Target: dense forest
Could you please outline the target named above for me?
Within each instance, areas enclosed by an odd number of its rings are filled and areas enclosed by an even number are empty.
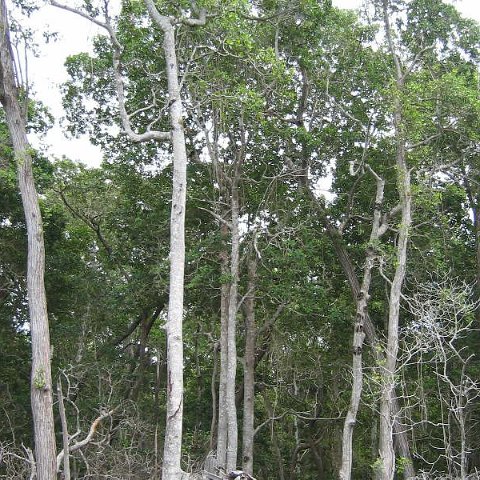
[[[480,27],[443,0],[366,0],[360,13],[336,8],[327,0],[136,0],[108,1],[49,2],[58,16],[87,18],[100,29],[92,54],[82,53],[65,59],[69,79],[62,87],[65,135],[85,135],[102,150],[103,160],[98,168],[47,155],[29,144],[28,134],[46,132],[54,121],[48,110],[49,99],[31,96],[22,53],[32,38],[22,26],[21,15],[33,15],[46,3],[17,1],[11,6],[0,0],[0,409],[0,479],[256,479],[260,480],[361,479],[480,479],[480,88],[479,67]]]

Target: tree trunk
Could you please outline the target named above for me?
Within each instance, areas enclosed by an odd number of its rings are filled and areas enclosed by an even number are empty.
[[[354,266],[345,246],[343,239],[339,231],[331,224],[326,212],[314,196],[310,189],[310,195],[319,214],[322,222],[331,241],[345,275],[349,283],[352,293],[352,297],[356,300],[360,294],[361,287],[356,274]],[[398,399],[394,395],[392,406],[392,412],[394,417],[395,447],[399,455],[407,460],[404,472],[404,479],[415,477],[415,470],[414,470],[407,436],[403,427],[400,423],[398,413],[400,410]],[[375,327],[372,322],[367,310],[364,321],[364,327],[367,341],[375,358],[377,365],[382,365],[385,361],[385,357],[380,348],[380,343],[376,333]]]
[[[226,250],[226,239],[228,235],[228,229],[226,225],[222,224],[221,229],[221,233],[223,245],[220,255],[222,280],[221,291],[220,320],[220,375],[219,379],[218,412],[217,445],[216,453],[217,465],[221,469],[226,470],[227,429],[228,419],[226,405],[227,371],[228,373],[228,324],[229,296],[230,286],[226,279],[229,275],[228,262],[228,254]]]
[[[245,300],[245,342],[244,365],[244,393],[243,416],[243,433],[242,437],[243,449],[243,471],[253,476],[254,433],[254,417],[255,361],[256,332],[255,317],[255,303],[256,271],[257,265],[256,258],[250,258],[248,266],[248,275],[247,296]]]
[[[178,71],[175,47],[174,28],[170,25],[169,29],[164,30],[164,48],[167,67],[168,90],[171,104],[170,110],[173,150],[173,185],[170,228],[170,273],[168,318],[166,327],[167,343],[167,418],[165,438],[162,476],[164,480],[180,480],[182,476],[181,460],[183,410],[183,334],[182,330],[183,318],[184,277],[185,257],[185,235],[184,231],[186,200],[186,176],[187,158],[182,113],[182,105],[178,80]]]
[[[236,374],[237,362],[236,339],[236,319],[238,308],[238,293],[240,248],[238,183],[239,175],[235,174],[235,177],[232,182],[231,199],[231,244],[230,267],[230,290],[228,310],[228,334],[227,338],[228,350],[227,366],[226,403],[228,423],[227,428],[227,448],[226,467],[228,472],[236,469],[237,465],[238,436],[237,413],[235,399]]]
[[[215,448],[216,434],[218,413],[217,402],[217,389],[216,387],[218,371],[218,359],[219,343],[215,342],[213,349],[213,367],[211,379],[211,389],[212,411],[212,416],[210,428],[209,449],[212,452]]]
[[[392,406],[395,398],[395,391],[396,381],[395,377],[398,352],[399,318],[402,289],[406,271],[408,241],[412,221],[411,216],[411,192],[410,173],[406,163],[405,136],[402,113],[402,105],[399,96],[404,86],[404,77],[399,59],[396,54],[393,43],[388,8],[388,0],[383,0],[383,16],[386,36],[395,66],[395,76],[397,91],[394,107],[394,125],[396,144],[396,162],[397,184],[401,214],[396,250],[396,264],[394,278],[391,285],[389,301],[388,329],[385,366],[379,370],[383,381],[380,402],[379,459],[378,477],[384,480],[393,480],[395,472],[395,456],[393,440],[394,426],[394,418]]]
[[[384,181],[374,173],[377,183],[377,190],[375,202],[375,208],[372,227],[369,244],[367,249],[363,280],[360,292],[357,298],[357,302],[353,342],[353,350],[352,371],[353,379],[350,405],[345,419],[343,432],[342,445],[342,464],[339,476],[341,480],[350,480],[353,456],[352,445],[354,425],[355,425],[363,386],[363,371],[362,356],[363,344],[365,337],[365,318],[367,314],[367,310],[372,271],[376,255],[374,245],[379,241],[379,232],[381,217],[381,207],[383,202],[384,186]]]
[[[186,181],[187,157],[182,112],[182,105],[178,75],[178,67],[175,42],[175,29],[169,18],[159,14],[154,5],[152,0],[145,0],[146,5],[153,20],[163,30],[164,36],[163,47],[165,56],[170,110],[171,135],[173,147],[173,183],[170,226],[170,274],[168,315],[166,326],[167,348],[167,401],[166,424],[162,476],[163,480],[180,480],[183,475],[181,467],[182,429],[183,419],[183,335],[182,329],[183,321],[184,272],[185,264],[185,237]]]
[[[45,255],[42,218],[32,170],[32,158],[26,132],[26,122],[19,103],[19,94],[14,75],[14,68],[5,0],[0,0],[1,37],[0,52],[0,66],[1,74],[0,99],[5,111],[5,116],[12,142],[17,166],[17,172],[28,234],[27,286],[32,350],[31,391],[31,404],[33,416],[37,480],[52,480],[56,478],[56,451],[52,399],[51,354],[46,296],[44,283]]]

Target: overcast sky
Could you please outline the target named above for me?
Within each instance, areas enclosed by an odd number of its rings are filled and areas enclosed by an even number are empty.
[[[43,101],[56,119],[56,124],[41,141],[42,145],[47,145],[49,154],[60,157],[64,155],[73,160],[78,160],[89,165],[98,165],[101,160],[101,152],[85,139],[77,139],[65,138],[59,119],[64,115],[61,105],[61,99],[59,87],[68,78],[63,65],[66,57],[79,52],[91,51],[92,38],[100,31],[97,27],[87,20],[65,11],[46,5],[32,15],[31,21],[33,28],[40,32],[45,31],[58,32],[58,41],[46,45],[40,42],[39,48],[40,56],[29,61],[30,80],[33,81],[36,98]],[[480,0],[451,0],[464,15],[473,18],[480,22]],[[362,5],[362,0],[333,0],[333,5],[338,7],[356,9]],[[39,146],[39,139],[30,138],[33,144]]]

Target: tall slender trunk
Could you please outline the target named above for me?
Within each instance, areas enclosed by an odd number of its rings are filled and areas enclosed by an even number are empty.
[[[395,457],[393,440],[394,426],[394,419],[392,405],[394,404],[396,383],[395,376],[398,352],[399,315],[403,281],[405,277],[407,256],[407,249],[411,219],[410,174],[406,167],[404,155],[400,152],[397,157],[398,177],[398,185],[402,206],[402,215],[398,238],[396,257],[396,266],[394,278],[392,282],[389,300],[388,330],[385,366],[381,369],[382,383],[382,389],[380,401],[380,430],[379,434],[380,478],[384,480],[393,480],[395,468]]]
[[[411,191],[410,172],[407,166],[406,159],[405,136],[400,95],[404,87],[404,76],[400,62],[394,48],[388,9],[389,1],[383,0],[383,17],[386,36],[395,67],[395,76],[397,91],[394,106],[394,127],[396,142],[396,163],[397,187],[401,212],[401,217],[396,248],[396,264],[394,277],[390,288],[386,356],[385,365],[380,371],[382,379],[382,388],[380,402],[379,458],[378,477],[384,480],[393,480],[395,471],[395,457],[393,440],[394,426],[394,418],[392,408],[395,397],[395,391],[396,381],[395,376],[398,353],[399,317],[402,288],[406,272],[407,250],[412,219],[411,206]]]
[[[237,411],[235,400],[236,373],[237,363],[236,340],[236,320],[238,308],[238,293],[240,250],[239,215],[238,177],[236,174],[234,179],[232,179],[231,198],[231,244],[230,267],[230,290],[228,310],[227,341],[228,354],[227,363],[226,405],[228,422],[227,427],[227,446],[226,467],[228,472],[236,469],[237,463],[238,439]]]
[[[27,286],[32,352],[31,391],[31,404],[33,416],[37,480],[53,480],[56,476],[56,452],[52,398],[51,355],[47,305],[44,281],[45,261],[45,253],[42,218],[32,170],[32,159],[26,131],[26,121],[19,102],[19,92],[15,81],[14,68],[5,0],[0,0],[0,13],[1,31],[0,36],[0,72],[1,76],[0,99],[5,111],[5,116],[12,142],[17,168],[17,173],[27,229],[28,243],[27,266]]]
[[[244,392],[243,415],[243,431],[242,435],[243,455],[242,454],[243,470],[253,477],[254,434],[254,426],[255,372],[255,354],[256,336],[255,313],[255,299],[257,262],[255,256],[249,260],[248,267],[248,273],[247,296],[245,300],[245,342],[244,365]]]
[[[374,246],[378,241],[380,237],[381,207],[383,203],[384,188],[385,182],[371,170],[376,179],[377,187],[375,203],[375,209],[373,219],[369,245],[367,248],[363,279],[357,301],[353,341],[353,349],[352,372],[353,378],[351,398],[349,409],[345,418],[342,441],[342,464],[339,475],[341,480],[350,480],[351,476],[353,453],[352,447],[353,433],[359,407],[363,385],[363,374],[362,353],[365,336],[365,322],[369,297],[369,293],[371,280],[371,273],[373,268],[376,255]]]
[[[182,105],[178,80],[178,70],[175,46],[174,28],[169,23],[169,28],[164,30],[164,49],[167,67],[168,90],[171,104],[170,109],[170,116],[172,132],[173,154],[173,184],[170,229],[170,273],[168,317],[166,326],[167,344],[167,416],[164,451],[162,476],[164,480],[174,480],[182,478],[181,461],[183,411],[183,334],[182,330],[183,318],[184,277],[185,257],[185,234],[184,230],[186,202],[186,176],[187,158],[182,113]]]
[[[331,241],[345,275],[348,281],[352,293],[352,297],[356,300],[360,294],[361,286],[358,280],[353,263],[349,255],[340,232],[335,227],[330,221],[325,210],[315,198],[311,190],[309,190],[311,197],[323,223],[327,234]],[[408,440],[404,426],[400,422],[399,414],[400,408],[398,400],[395,395],[392,405],[392,411],[394,418],[395,446],[399,455],[407,461],[404,471],[404,479],[415,477],[415,472],[413,464]],[[380,348],[380,343],[376,333],[375,327],[372,322],[367,310],[364,321],[364,327],[367,341],[375,358],[376,364],[383,365],[385,361],[385,357]]]
[[[170,110],[170,116],[171,136],[173,148],[173,185],[170,224],[170,272],[168,316],[166,325],[167,347],[167,400],[166,425],[162,474],[163,480],[178,480],[182,478],[181,459],[183,412],[183,335],[182,329],[183,321],[184,273],[185,261],[185,234],[186,184],[187,157],[182,112],[182,104],[178,74],[178,66],[175,42],[175,28],[169,18],[160,14],[155,7],[152,0],[144,0],[152,19],[163,31],[164,35],[163,48],[165,57]]]
[[[218,354],[220,347],[219,342],[215,342],[213,349],[213,367],[211,379],[211,386],[212,416],[210,427],[209,450],[212,451],[215,449],[215,445],[217,429],[218,415],[217,387],[218,365]]]
[[[228,371],[228,322],[229,300],[230,284],[226,280],[229,275],[228,260],[229,256],[226,247],[226,239],[228,235],[228,228],[225,224],[221,224],[222,250],[220,254],[222,282],[221,289],[220,322],[220,373],[219,382],[218,405],[217,445],[216,454],[218,467],[224,470],[226,469],[227,430],[228,420],[226,405],[227,373]]]

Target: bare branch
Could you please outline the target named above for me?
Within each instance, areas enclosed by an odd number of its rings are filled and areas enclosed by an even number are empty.
[[[70,446],[70,453],[72,453],[83,448],[91,442],[96,432],[98,427],[103,420],[107,418],[111,417],[118,407],[113,408],[113,409],[103,413],[94,420],[91,425],[89,431],[88,435],[81,441],[77,442]],[[63,460],[64,454],[64,449],[62,449],[57,456],[57,471],[58,471]]]
[[[226,220],[218,214],[217,213],[206,208],[200,207],[196,207],[199,208],[199,209],[207,212],[210,214],[217,220],[221,223],[225,225],[230,229],[232,228],[232,224]]]

